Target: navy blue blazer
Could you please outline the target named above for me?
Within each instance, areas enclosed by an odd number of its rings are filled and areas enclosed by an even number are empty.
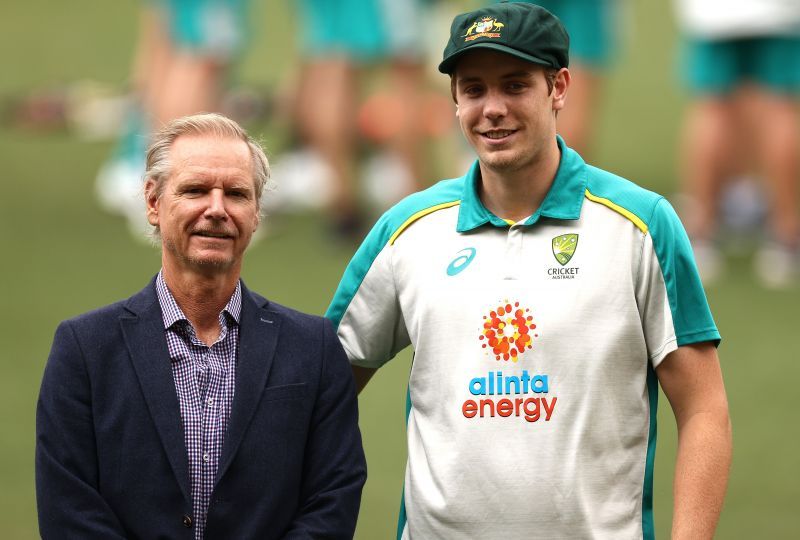
[[[131,298],[59,324],[43,378],[37,409],[36,484],[40,532],[43,538],[105,538],[190,539],[194,536],[187,452],[161,312],[153,282]],[[242,304],[234,400],[207,519],[206,539],[353,538],[366,468],[357,418],[357,398],[349,364],[330,322],[283,307],[250,292],[242,284]]]

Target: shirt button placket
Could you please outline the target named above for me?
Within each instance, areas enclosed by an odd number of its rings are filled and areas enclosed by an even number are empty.
[[[504,279],[509,280],[518,280],[520,275],[521,253],[522,241],[523,233],[523,229],[521,225],[512,225],[509,229],[507,235],[504,271]]]

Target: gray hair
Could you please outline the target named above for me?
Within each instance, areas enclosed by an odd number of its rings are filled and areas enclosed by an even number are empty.
[[[171,165],[168,158],[171,147],[176,139],[184,135],[209,135],[221,138],[241,140],[247,144],[252,160],[252,165],[257,208],[260,210],[260,203],[262,195],[265,189],[271,190],[269,162],[260,144],[248,135],[246,131],[235,121],[217,113],[202,113],[174,119],[154,134],[153,141],[147,151],[145,179],[154,181],[155,194],[158,198],[163,192],[165,182],[171,171]]]

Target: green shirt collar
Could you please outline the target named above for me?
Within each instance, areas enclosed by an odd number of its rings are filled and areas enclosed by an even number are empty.
[[[562,156],[552,185],[540,207],[525,221],[524,225],[531,225],[537,222],[540,217],[545,217],[564,220],[575,220],[579,218],[587,182],[586,164],[578,153],[567,147],[562,138],[557,135],[557,143]],[[458,218],[457,232],[466,232],[488,223],[498,227],[509,227],[508,223],[487,210],[480,200],[478,193],[478,184],[481,180],[479,162],[476,160],[465,177]]]

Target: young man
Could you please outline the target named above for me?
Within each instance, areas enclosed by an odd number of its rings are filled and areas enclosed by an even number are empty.
[[[723,500],[731,454],[731,436],[726,397],[715,347],[720,338],[703,293],[684,230],[666,199],[587,164],[556,135],[556,114],[564,107],[569,86],[568,37],[561,23],[545,9],[525,3],[504,3],[456,16],[439,70],[450,75],[460,125],[479,158],[465,176],[440,183],[399,203],[381,218],[348,267],[329,310],[362,389],[377,368],[411,343],[416,351],[409,382],[408,460],[399,534],[402,538],[652,538],[652,486],[658,382],[673,406],[680,435],[675,481],[674,538],[712,538]]]
[[[43,379],[37,411],[36,480],[40,532],[43,538],[352,538],[366,472],[357,421],[357,400],[346,357],[329,322],[276,304],[248,290],[239,278],[243,254],[259,222],[259,201],[270,171],[262,149],[234,121],[210,113],[173,120],[158,133],[147,155],[146,216],[162,243],[162,270],[142,291],[126,300],[66,321],[58,327]]]

